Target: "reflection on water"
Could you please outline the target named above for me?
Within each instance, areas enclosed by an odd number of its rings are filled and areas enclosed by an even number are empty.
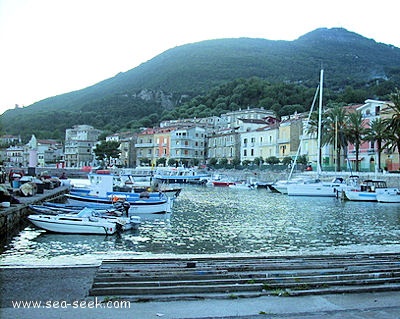
[[[22,231],[6,246],[6,250],[0,257],[0,264],[52,264],[93,263],[105,258],[149,254],[220,254],[229,253],[280,254],[361,252],[391,250],[400,251],[400,205],[392,204],[353,202],[345,202],[330,198],[291,197],[284,195],[270,193],[264,189],[252,191],[187,185],[183,190],[175,203],[172,215],[151,220],[143,220],[139,230],[111,236],[83,235],[67,235],[47,233],[30,226]]]

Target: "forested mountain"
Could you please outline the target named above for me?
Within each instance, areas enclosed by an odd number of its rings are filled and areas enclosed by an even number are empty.
[[[317,85],[321,65],[325,70],[326,97],[333,101],[349,103],[361,103],[367,98],[386,99],[400,84],[400,48],[380,43],[340,28],[326,29],[322,27],[293,41],[276,41],[246,38],[210,40],[176,47],[166,51],[135,68],[87,88],[42,100],[27,107],[10,110],[1,115],[3,134],[21,134],[24,139],[29,138],[33,132],[39,138],[63,138],[65,129],[78,124],[89,124],[97,128],[113,132],[124,129],[133,129],[143,126],[156,125],[160,120],[180,117],[216,115],[221,112],[251,105],[273,109],[280,115],[308,108]]]

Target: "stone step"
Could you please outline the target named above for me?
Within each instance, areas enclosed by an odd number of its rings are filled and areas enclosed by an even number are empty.
[[[223,282],[227,283],[232,282],[239,282],[243,283],[248,282],[284,282],[296,281],[309,282],[318,278],[318,280],[331,281],[340,279],[343,280],[348,280],[356,278],[395,278],[400,277],[400,269],[394,270],[375,270],[365,271],[356,273],[352,272],[316,273],[311,274],[293,273],[284,275],[282,274],[276,274],[272,275],[248,273],[246,274],[223,274],[219,275],[215,274],[211,275],[205,275],[193,274],[189,276],[179,276],[174,274],[173,276],[165,275],[157,277],[141,276],[126,276],[110,277],[96,276],[95,284],[99,284],[102,283],[111,285],[134,284],[138,286],[155,285],[166,285],[177,282],[188,283],[192,283],[196,282],[203,283],[208,283],[212,284],[218,282]]]
[[[232,294],[239,295],[286,294],[290,295],[326,293],[330,291],[351,291],[352,287],[373,291],[387,287],[394,289],[400,289],[400,260],[397,254],[377,254],[375,255],[340,256],[330,256],[266,258],[226,258],[218,259],[214,258],[180,259],[124,260],[104,261],[96,274],[90,294],[94,296],[135,296],[139,299],[149,296],[160,296],[164,298],[181,296],[181,298],[198,298],[212,294],[226,297]]]
[[[109,289],[103,293],[91,293],[91,296],[104,296],[108,297],[113,296],[126,300],[137,301],[158,301],[181,300],[188,300],[212,298],[215,299],[227,299],[246,298],[264,296],[277,296],[286,297],[291,296],[314,295],[328,294],[361,293],[400,291],[400,283],[395,283],[393,284],[361,285],[357,286],[357,285],[326,287],[322,287],[310,289],[301,289],[279,288],[268,290],[256,290],[258,291],[233,289],[231,290],[227,289],[223,291],[208,290],[199,292],[187,292],[178,291],[178,293],[174,293],[162,294],[158,293],[150,294],[124,294],[123,290],[115,291]]]
[[[285,278],[294,278],[304,280],[308,277],[310,278],[319,276],[327,279],[347,276],[362,275],[366,277],[399,276],[400,268],[393,268],[380,266],[371,268],[332,269],[320,271],[302,271],[266,272],[243,272],[213,271],[169,272],[157,273],[147,272],[133,273],[116,271],[118,272],[97,273],[96,278],[97,281],[112,282],[123,282],[134,281],[138,283],[143,282],[161,282],[168,281],[191,280],[216,280],[220,279],[227,280],[264,280],[267,278],[270,280],[282,280]]]

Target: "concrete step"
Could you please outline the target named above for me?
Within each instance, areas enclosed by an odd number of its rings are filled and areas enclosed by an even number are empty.
[[[198,298],[212,294],[218,294],[227,297],[232,294],[239,295],[281,294],[290,295],[328,293],[332,291],[350,291],[354,288],[359,290],[372,291],[388,288],[396,290],[400,288],[400,258],[394,254],[378,254],[376,255],[339,256],[286,257],[276,258],[225,258],[171,259],[162,260],[155,259],[147,260],[118,260],[104,261],[100,267],[94,280],[90,294],[94,296],[136,296],[140,299],[149,296],[158,296],[164,298],[168,296]]]

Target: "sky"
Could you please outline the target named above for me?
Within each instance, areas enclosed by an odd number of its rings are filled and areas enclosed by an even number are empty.
[[[364,1],[354,0],[212,0],[0,0],[0,114],[17,106],[28,106],[45,98],[81,89],[134,68],[171,48],[185,44],[212,39],[246,37],[273,40],[293,40],[318,28],[341,27],[376,41],[400,47],[400,24],[397,0]]]

